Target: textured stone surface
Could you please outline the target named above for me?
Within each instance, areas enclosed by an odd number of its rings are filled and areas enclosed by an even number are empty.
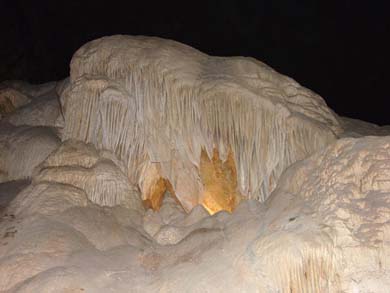
[[[60,142],[54,129],[47,127],[34,127],[24,126],[16,127],[6,124],[0,125],[0,182],[4,182],[14,180],[30,178],[35,167],[45,160],[48,155],[59,146]]]
[[[2,118],[2,122],[7,122],[15,126],[20,126],[24,125],[33,126],[48,126],[52,127],[63,126],[63,121],[59,97],[67,86],[70,80],[66,79],[58,82],[52,82],[36,85],[31,84],[19,81],[7,81],[0,83],[0,118]]]
[[[97,148],[111,150],[127,167],[127,174],[133,183],[141,186],[144,198],[149,195],[162,194],[164,187],[159,179],[168,179],[176,196],[187,211],[207,197],[200,176],[201,152],[204,148],[211,160],[215,148],[223,162],[231,150],[237,170],[237,192],[248,198],[265,200],[273,189],[279,176],[288,165],[307,156],[334,140],[341,129],[335,116],[320,97],[291,79],[276,72],[264,64],[251,58],[237,57],[225,58],[208,56],[192,48],[173,41],[145,37],[113,36],[96,40],[85,45],[76,52],[71,61],[70,84],[61,96],[65,125],[63,132],[63,139],[73,138],[94,144]]]
[[[14,89],[10,88],[0,88],[0,115],[3,116],[7,114],[11,113],[17,109],[18,108],[31,102],[30,98],[26,95]]]
[[[143,210],[139,194],[135,187],[131,185],[128,179],[121,170],[115,163],[115,159],[110,160],[104,152],[100,153],[96,151],[92,145],[86,145],[80,142],[68,141],[61,145],[56,151],[52,152],[48,158],[39,166],[33,179],[33,183],[46,182],[53,182],[72,186],[80,189],[84,191],[90,201],[102,206],[110,206],[121,205],[139,210]]]
[[[172,197],[165,197],[159,211],[148,210],[145,215],[123,207],[101,207],[86,200],[86,194],[81,190],[52,183],[33,185],[22,191],[3,214],[0,223],[1,242],[0,249],[0,289],[15,292],[65,292],[70,288],[95,292],[106,292],[110,290],[117,292],[370,292],[388,292],[390,284],[390,226],[390,186],[387,174],[390,167],[390,138],[386,137],[344,138],[310,157],[291,166],[282,176],[275,190],[264,204],[252,200],[242,201],[233,213],[220,212],[210,216],[200,204],[187,214]]]
[[[0,123],[0,263],[0,292],[309,292],[390,292],[390,136],[366,136],[367,134],[386,135],[387,128],[335,116],[318,96],[255,60],[244,58],[213,58],[179,43],[153,38],[115,36],[94,41],[81,48],[73,57],[70,80],[34,86],[21,82],[8,82],[0,85],[0,89],[9,88],[32,99],[29,103],[5,114]],[[59,112],[65,115],[49,115],[53,94],[62,98]]]

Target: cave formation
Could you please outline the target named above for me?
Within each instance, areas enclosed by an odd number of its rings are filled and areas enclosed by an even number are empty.
[[[390,287],[390,179],[390,145],[388,128],[339,116],[331,110],[320,96],[254,58],[241,57],[212,57],[179,42],[152,37],[115,35],[91,41],[76,51],[71,61],[69,79],[34,86],[22,81],[5,81],[0,86],[0,292],[349,292],[388,292]]]
[[[98,148],[112,151],[127,167],[126,173],[130,181],[141,188],[143,198],[147,199],[147,193],[162,193],[166,180],[170,182],[175,195],[187,212],[202,201],[204,179],[199,173],[202,150],[206,151],[210,159],[216,149],[221,160],[226,161],[230,151],[233,157],[237,175],[237,192],[245,197],[264,201],[273,189],[280,175],[287,166],[307,156],[335,139],[340,127],[336,117],[319,96],[301,86],[292,80],[275,72],[264,64],[249,58],[232,58],[210,57],[192,48],[172,41],[155,38],[114,36],[90,42],[76,52],[71,62],[70,83],[62,95],[61,100],[65,123],[61,139],[75,139],[91,143]]]

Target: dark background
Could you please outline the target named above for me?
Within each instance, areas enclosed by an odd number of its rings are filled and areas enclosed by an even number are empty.
[[[0,81],[8,79],[22,79],[35,83],[62,79],[68,75],[70,59],[75,50],[88,41],[106,35],[118,34],[151,35],[169,38],[185,43],[209,54],[224,56],[239,55],[255,57],[320,94],[337,113],[379,124],[390,124],[389,110],[387,106],[390,84],[389,8],[388,1],[371,0],[365,1],[341,0],[337,1],[275,0],[211,0],[206,2],[193,0],[171,1],[114,1],[70,0],[66,1],[46,0],[0,0]]]

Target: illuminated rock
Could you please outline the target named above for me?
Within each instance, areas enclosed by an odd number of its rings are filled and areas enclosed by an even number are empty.
[[[386,134],[388,129],[335,116],[318,96],[254,59],[210,57],[179,43],[154,38],[114,36],[89,43],[80,49],[72,60],[70,79],[37,87],[11,81],[7,86],[33,98],[30,103],[4,115],[0,124],[0,183],[0,194],[8,197],[0,201],[0,292],[216,292],[390,292],[390,137],[363,136],[369,134]],[[36,98],[55,93],[62,96],[60,114],[46,115],[50,107],[45,103],[35,109]],[[12,126],[11,124],[38,123],[55,127]],[[350,136],[362,138],[337,138]]]
[[[210,159],[205,151],[202,150],[199,171],[204,188],[201,200],[202,205],[212,214],[221,210],[232,212],[239,202],[241,198],[237,188],[237,173],[232,153],[229,151],[226,161],[222,163],[217,150],[214,150],[212,158]]]
[[[111,150],[127,167],[127,176],[132,183],[140,186],[144,199],[160,198],[169,183],[182,206],[188,211],[199,203],[210,202],[212,212],[222,208],[232,210],[237,200],[236,193],[246,198],[265,200],[273,189],[280,175],[287,166],[306,157],[334,140],[341,129],[335,116],[320,97],[291,79],[276,72],[264,64],[251,58],[235,57],[211,57],[183,44],[157,38],[122,36],[113,36],[96,40],[86,44],[75,53],[71,62],[70,83],[61,98],[65,122],[62,139],[72,138],[94,144],[97,148]],[[215,199],[205,188],[200,171],[202,148],[206,151],[209,158],[213,158],[213,151],[217,151],[221,162],[225,162],[231,152],[237,175],[229,189],[237,184],[236,191],[229,190],[228,200]],[[215,184],[212,188],[220,190],[226,188]],[[151,205],[155,206],[159,200],[153,199]]]
[[[59,183],[59,176],[53,179],[40,177],[43,170],[75,166],[91,171],[98,162],[113,155],[82,142],[66,141],[36,169],[31,185],[19,193],[0,217],[0,290],[15,292],[40,292],[54,288],[76,288],[96,292],[109,288],[116,292],[142,291],[151,292],[197,292],[201,291],[228,292],[388,292],[390,287],[390,269],[388,261],[390,257],[390,170],[390,137],[365,137],[341,139],[307,158],[292,165],[283,173],[275,189],[265,203],[254,200],[242,200],[232,213],[220,211],[211,216],[202,205],[197,205],[188,214],[167,191],[158,211],[149,210],[143,215],[140,197],[138,201],[140,209],[129,208],[122,203],[113,207],[96,204],[87,199],[88,189],[69,180]],[[214,173],[215,168],[208,157],[207,159]],[[118,170],[126,169],[118,163]]]

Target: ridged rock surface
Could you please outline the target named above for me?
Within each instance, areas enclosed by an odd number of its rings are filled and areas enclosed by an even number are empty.
[[[33,184],[19,194],[2,215],[0,229],[0,290],[12,292],[67,292],[71,290],[93,292],[228,292],[388,292],[390,287],[390,193],[389,174],[390,166],[390,138],[367,137],[358,139],[342,139],[307,159],[292,165],[282,176],[275,190],[264,204],[251,200],[242,202],[233,213],[220,212],[210,217],[202,206],[197,206],[188,215],[171,197],[166,197],[159,212],[150,210],[145,213],[121,206],[101,207],[87,200],[87,194],[79,188],[52,182]]]
[[[68,83],[68,79],[57,82],[51,82],[43,84],[35,85],[19,81],[7,81],[0,83],[0,117],[5,121],[13,125],[18,126],[26,125],[33,126],[49,126],[53,127],[62,121],[59,97]]]
[[[389,128],[335,116],[320,97],[256,60],[239,57],[229,58],[211,57],[182,44],[157,38],[114,36],[87,43],[73,56],[70,80],[34,86],[14,81],[0,84],[0,200],[0,292],[266,292],[362,292],[390,293],[390,137],[386,135]]]
[[[155,184],[160,176],[168,180],[176,196],[187,211],[202,201],[205,192],[199,172],[202,148],[211,159],[215,149],[223,162],[232,151],[237,172],[237,189],[244,197],[264,201],[273,189],[282,171],[293,162],[304,158],[335,140],[341,129],[335,116],[320,97],[291,79],[276,72],[264,64],[252,58],[236,57],[212,57],[177,42],[157,38],[122,36],[113,36],[96,40],[86,44],[77,51],[71,60],[70,84],[61,97],[65,123],[63,139],[73,138],[94,144],[98,148],[112,151],[127,167],[127,175],[132,183],[141,185],[151,173],[158,178],[150,183]],[[148,172],[150,168],[160,172]]]
[[[38,127],[22,126],[16,127],[6,124],[0,125],[0,182],[4,182],[14,180],[30,178],[35,167],[45,160],[48,155],[60,145],[60,141],[54,129],[47,127]]]
[[[51,153],[47,159],[35,170],[36,174],[33,178],[33,183],[48,182],[53,182],[77,187],[85,192],[89,200],[102,206],[113,206],[120,205],[139,210],[143,209],[139,192],[130,183],[127,178],[118,166],[104,152],[99,152],[91,145],[86,145],[81,142],[73,141],[66,141],[55,151]]]

